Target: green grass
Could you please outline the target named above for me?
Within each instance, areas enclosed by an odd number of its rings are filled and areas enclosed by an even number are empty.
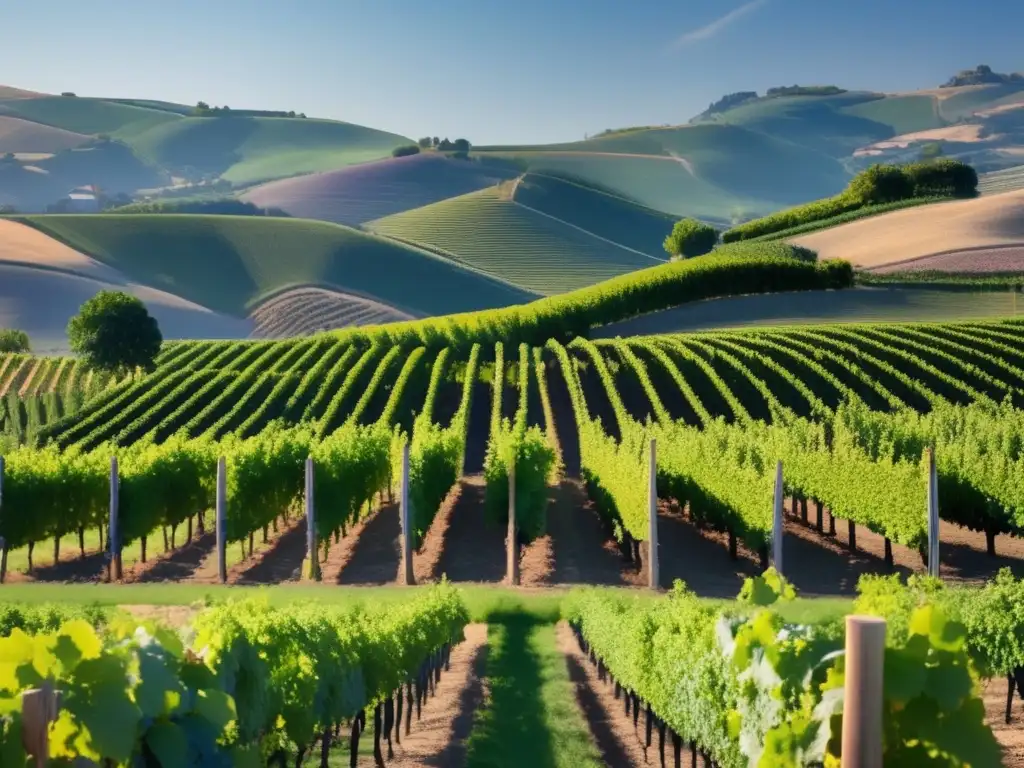
[[[249,304],[270,291],[298,284],[321,284],[355,292],[413,312],[433,315],[504,306],[534,297],[440,258],[343,226],[300,219],[164,214],[124,214],[116,215],[23,217],[29,224],[137,280],[231,315],[245,315]]]
[[[592,335],[599,338],[729,328],[797,325],[825,323],[898,322],[931,322],[1004,318],[1024,315],[1024,298],[1015,291],[993,292],[930,290],[923,286],[919,289],[887,288],[864,288],[841,291],[817,291],[728,297],[689,304],[596,329]]]
[[[677,218],[566,180],[538,174],[526,174],[515,187],[514,201],[617,243],[659,258],[664,258],[663,241],[672,229]]]
[[[367,601],[376,603],[407,600],[410,593],[421,588],[400,586],[367,587],[304,583],[267,586],[229,586],[181,583],[125,584],[45,583],[12,583],[3,585],[2,601],[35,604],[56,602],[77,605],[97,605],[111,607],[121,605],[181,606],[200,602],[263,596],[273,605],[287,605],[297,601],[308,600],[336,606],[351,606]],[[488,623],[514,614],[539,623],[553,624],[561,618],[561,602],[568,592],[568,588],[517,588],[494,585],[459,584],[472,621]],[[798,599],[779,608],[786,620],[815,622],[828,620],[842,615],[850,609],[851,601],[843,598]],[[724,604],[728,601],[712,600],[714,604]],[[651,592],[649,599],[659,599]]]
[[[597,768],[602,762],[575,698],[573,685],[569,678],[564,655],[557,647],[555,626],[538,623],[520,615],[507,615],[489,625],[486,673],[490,695],[488,706],[479,712],[468,742],[467,767],[478,768],[497,766],[530,766],[534,768]]]
[[[245,185],[266,180],[335,169],[390,156],[393,147],[412,142],[405,137],[353,124],[326,120],[291,118],[242,117],[187,117],[165,123],[133,138],[131,143],[141,156],[155,163],[172,169],[193,168],[205,173],[216,173],[236,185]]]
[[[439,250],[469,265],[529,291],[549,295],[584,287],[655,263],[652,259],[604,241],[514,203],[500,188],[491,188],[370,222],[366,226],[374,231]]]
[[[896,135],[942,127],[945,123],[939,114],[936,97],[928,95],[907,95],[903,96],[891,96],[846,107],[842,111],[847,114],[866,118],[875,122],[890,126]]]
[[[8,114],[77,133],[92,135],[108,134],[115,138],[128,139],[163,123],[180,120],[179,116],[163,110],[150,109],[98,99],[51,96],[40,98],[0,101],[0,113]]]

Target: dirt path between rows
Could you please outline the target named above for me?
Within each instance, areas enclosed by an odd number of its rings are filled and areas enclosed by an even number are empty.
[[[471,624],[465,628],[465,641],[452,649],[450,670],[442,675],[433,698],[428,698],[422,713],[422,719],[414,722],[411,734],[402,736],[401,744],[394,744],[395,757],[386,764],[400,768],[428,767],[435,768],[461,768],[466,762],[466,744],[472,728],[475,712],[486,705],[486,692],[484,680],[487,650],[487,626],[483,624]],[[373,758],[360,758],[360,764],[373,765]]]
[[[654,728],[651,748],[645,747],[645,720],[642,712],[635,730],[632,716],[625,713],[623,699],[615,699],[613,685],[598,680],[597,669],[582,652],[572,631],[566,622],[560,622],[557,629],[558,648],[565,656],[570,678],[576,689],[576,698],[605,764],[611,768],[631,768],[648,765],[673,765],[671,736],[666,735],[665,758],[663,764],[659,752],[658,731]],[[685,744],[683,754],[683,764],[705,766],[702,758],[693,764]]]

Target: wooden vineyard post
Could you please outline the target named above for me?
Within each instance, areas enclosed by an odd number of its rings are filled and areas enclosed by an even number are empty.
[[[216,538],[219,580],[222,584],[227,582],[226,549],[226,528],[227,494],[226,459],[222,456],[218,459],[217,472],[216,499]]]
[[[49,763],[49,725],[57,719],[60,706],[60,693],[53,689],[52,684],[44,683],[43,687],[25,691],[22,695],[21,703],[22,711],[22,742],[29,756],[33,758],[34,765],[38,768],[45,768]],[[88,766],[94,763],[83,763]]]
[[[509,480],[508,495],[509,499],[508,512],[507,564],[507,578],[511,585],[518,586],[520,581],[516,518],[515,464],[514,460],[509,464],[508,475]]]
[[[883,671],[885,648],[886,624],[884,619],[865,616],[846,616],[845,682],[841,754],[842,768],[880,768],[882,764]]]
[[[656,438],[650,438],[649,466],[648,501],[649,522],[648,541],[648,564],[649,588],[655,590],[659,589],[660,581],[658,550],[658,538],[657,515],[658,508],[656,462]]]
[[[774,495],[774,506],[772,540],[772,563],[777,572],[782,576],[783,570],[784,509],[783,504],[784,495],[783,480],[783,469],[782,460],[777,461]]]
[[[305,511],[307,527],[307,553],[309,560],[309,577],[315,581],[320,581],[321,577],[315,515],[314,480],[315,467],[313,457],[307,457],[305,464]]]
[[[119,471],[117,457],[112,455],[110,465],[109,488],[110,495],[109,502],[108,541],[110,552],[110,580],[119,582],[123,577],[123,570],[119,516]]]
[[[401,464],[400,505],[402,540],[401,546],[403,583],[407,585],[415,585],[415,579],[413,571],[411,513],[409,479],[410,446],[408,440],[403,444]]]
[[[928,457],[928,491],[927,495],[928,517],[928,575],[938,578],[940,574],[939,564],[939,540],[940,536],[939,523],[938,490],[936,461],[934,448],[927,448]]]
[[[5,580],[7,567],[8,547],[5,537],[0,537],[0,584],[3,584]],[[0,521],[3,521],[3,487],[5,468],[5,461],[3,456],[0,456]]]

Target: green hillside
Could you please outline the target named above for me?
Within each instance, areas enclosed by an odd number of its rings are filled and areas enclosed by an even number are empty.
[[[895,135],[920,131],[941,127],[945,124],[939,113],[936,97],[927,95],[906,95],[902,96],[889,96],[885,98],[863,102],[859,104],[843,108],[844,113],[865,118],[890,127]]]
[[[14,116],[77,133],[93,135],[106,134],[119,138],[128,138],[163,123],[180,119],[178,115],[163,110],[149,109],[100,99],[51,96],[39,98],[0,101],[0,113]]]
[[[525,175],[516,185],[513,198],[516,203],[556,218],[619,244],[659,258],[664,258],[663,242],[676,221],[674,217],[582,185],[563,179],[533,173]]]
[[[650,257],[630,251],[518,204],[510,199],[511,187],[509,183],[373,221],[365,226],[371,230],[438,250],[455,259],[533,292],[549,295],[580,288],[633,270],[654,265],[655,261]]]
[[[417,314],[436,315],[516,304],[536,297],[440,258],[342,226],[299,219],[185,215],[130,215],[30,216],[21,220],[114,268],[135,280],[170,292],[215,310],[238,316],[247,315],[250,305],[268,293],[292,285],[317,284],[347,290]]]
[[[187,117],[163,123],[134,138],[131,143],[139,155],[154,163],[178,172],[191,169],[195,172],[218,175],[237,185],[249,184],[259,181],[335,169],[389,156],[395,146],[412,143],[408,138],[349,123],[300,118],[224,117]]]
[[[822,151],[729,123],[704,123],[685,126],[624,131],[579,142],[531,146],[487,146],[474,149],[483,156],[512,157],[531,170],[566,172],[617,191],[647,206],[675,214],[727,219],[737,214],[763,213],[800,201],[835,193],[845,185],[849,174],[840,162]]]
[[[1012,103],[1024,100],[1024,82],[997,84],[955,89],[953,94],[939,101],[939,111],[946,120],[953,121],[968,118],[975,112],[999,106],[1005,103]]]

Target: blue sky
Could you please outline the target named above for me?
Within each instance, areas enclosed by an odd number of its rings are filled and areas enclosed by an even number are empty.
[[[684,122],[724,93],[787,84],[827,84],[888,91],[933,87],[958,70],[985,62],[998,71],[1024,70],[1018,32],[1024,25],[1024,4],[1000,0],[739,0],[185,0],[11,0],[4,5],[0,37],[0,83],[44,91],[227,104],[233,107],[288,109],[365,124],[407,135],[465,136],[475,143],[524,143],[571,140],[614,126]]]

